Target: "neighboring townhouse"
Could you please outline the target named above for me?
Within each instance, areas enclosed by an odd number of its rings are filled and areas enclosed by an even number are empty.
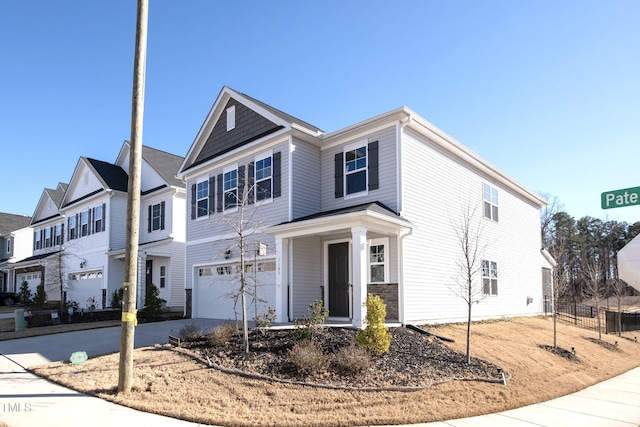
[[[64,218],[60,212],[61,203],[67,188],[67,183],[58,183],[55,189],[45,188],[40,198],[30,222],[29,245],[29,256],[20,257],[11,265],[18,289],[23,282],[27,282],[31,293],[35,294],[38,285],[44,284],[49,301],[59,301],[61,297],[61,290],[55,273],[51,271],[53,265],[59,266],[59,255],[64,239]],[[56,268],[56,272],[60,269]]]
[[[68,184],[59,184],[56,190],[45,189],[31,222],[33,247],[33,255],[12,265],[18,280],[26,280],[34,289],[40,282],[45,283],[48,301],[76,301],[81,309],[94,304],[99,309],[110,307],[112,294],[123,286],[125,267],[124,263],[126,239],[128,177],[130,144],[125,141],[114,164],[81,156]],[[184,311],[184,281],[185,195],[184,184],[175,177],[183,158],[166,152],[143,146],[141,156],[141,185],[138,269],[139,273],[137,301],[138,308],[144,307],[145,284],[155,284],[170,310]]]
[[[240,305],[232,295],[237,294],[238,265],[244,260],[251,289],[258,297],[249,301],[250,318],[275,308],[277,322],[289,322],[306,315],[309,304],[323,299],[332,320],[349,322],[356,327],[363,327],[367,309],[362,306],[369,293],[382,296],[386,304],[388,322],[411,323],[466,320],[467,305],[455,292],[462,254],[456,233],[464,214],[475,211],[481,228],[482,266],[477,277],[483,293],[481,301],[473,306],[474,319],[544,313],[545,280],[552,265],[541,251],[540,207],[547,203],[405,106],[329,134],[248,96],[224,86],[186,156],[178,174],[187,184],[186,290],[193,317],[227,319],[240,318]],[[249,237],[248,251],[241,254],[237,249],[238,235],[230,225],[240,212],[260,221],[260,226]]]
[[[0,290],[4,291],[15,292],[19,291],[20,282],[17,282],[11,266],[14,261],[31,256],[31,234],[29,226],[32,217],[5,213],[0,213]]]
[[[168,308],[174,311],[183,311],[185,306],[184,278],[185,268],[184,260],[185,256],[186,199],[185,184],[176,177],[179,168],[183,161],[182,157],[148,147],[143,145],[142,150],[141,193],[139,227],[139,249],[140,269],[143,273],[138,286],[138,301],[144,302],[145,285],[153,284],[158,288],[160,298],[164,299]],[[125,142],[115,163],[128,173],[130,146],[129,142]],[[113,245],[109,255],[124,262],[124,246],[116,250]],[[120,282],[110,282],[109,289],[114,289],[122,285],[120,277]]]
[[[66,250],[69,261],[67,299],[77,301],[81,307],[87,306],[91,298],[96,299],[98,308],[109,307],[113,293],[123,286],[125,269],[124,263],[126,239],[128,176],[130,144],[125,141],[114,164],[83,157],[79,160],[60,208],[66,219]],[[167,306],[182,311],[184,307],[184,218],[185,204],[184,185],[173,178],[183,158],[148,147],[143,147],[141,155],[141,203],[139,239],[137,305],[140,309],[144,304],[145,284],[155,284],[159,289],[161,298],[166,300]]]

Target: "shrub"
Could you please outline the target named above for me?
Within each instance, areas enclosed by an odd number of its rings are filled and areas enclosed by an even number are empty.
[[[211,331],[207,336],[208,343],[213,346],[226,344],[231,341],[234,335],[238,334],[238,328],[236,324],[227,322],[216,326]]]
[[[265,313],[258,314],[254,320],[256,327],[263,333],[265,333],[267,329],[272,325],[272,321],[276,319],[276,312],[272,307],[268,307],[267,312]]]
[[[189,322],[182,327],[178,332],[178,337],[183,341],[195,341],[203,336],[203,332],[201,328],[197,326],[194,322]]]
[[[28,283],[25,279],[23,281],[20,288],[19,295],[20,302],[23,304],[30,304],[33,302],[32,297],[33,296]]]
[[[322,300],[317,300],[308,306],[307,313],[308,313],[302,321],[295,319],[294,323],[295,327],[293,335],[295,339],[300,340],[312,339],[313,335],[321,331],[328,315],[328,310],[324,305]]]
[[[33,302],[36,307],[43,307],[47,301],[47,298],[45,290],[44,285],[45,284],[41,283],[36,287],[36,292],[33,298]]]
[[[68,313],[68,309],[71,308],[72,308],[73,312],[77,312],[79,308],[79,303],[76,301],[72,301],[74,300],[65,302],[65,312]]]
[[[346,374],[357,374],[368,370],[371,366],[371,360],[367,351],[362,347],[352,342],[350,345],[341,348],[334,354],[334,363],[337,371]]]
[[[288,359],[296,368],[299,374],[321,375],[325,374],[329,371],[330,365],[330,358],[325,354],[317,343],[309,340],[298,343],[288,351]]]
[[[154,284],[150,284],[146,289],[145,298],[145,304],[144,306],[145,316],[149,318],[159,317],[162,313],[162,304],[166,301],[159,297],[159,290]]]
[[[111,298],[110,306],[114,309],[122,309],[122,306],[124,298],[124,289],[125,288],[121,287],[120,288],[113,292]]]
[[[367,308],[366,323],[366,328],[358,332],[356,338],[356,342],[374,354],[378,355],[383,354],[389,351],[391,340],[391,335],[384,323],[386,316],[386,306],[380,297],[369,294],[365,303]]]
[[[87,298],[87,307],[88,311],[92,314],[93,312],[97,307],[97,301],[94,296]]]

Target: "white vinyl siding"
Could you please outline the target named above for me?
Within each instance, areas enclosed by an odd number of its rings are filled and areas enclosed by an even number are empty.
[[[379,201],[393,210],[398,210],[398,201],[396,160],[396,126],[391,126],[382,130],[347,141],[343,144],[323,150],[321,154],[321,190],[322,210],[324,211],[347,207],[351,205]],[[345,147],[364,139],[369,143],[378,141],[378,160],[379,188],[359,197],[350,197],[345,193],[346,197],[336,198],[334,191],[334,162],[335,154],[344,151]]]
[[[293,159],[292,199],[292,219],[297,218],[316,213],[320,211],[320,197],[308,197],[309,194],[320,195],[320,152],[319,148],[300,141],[294,141],[295,149],[292,154]],[[283,191],[283,196],[286,195]]]
[[[293,240],[292,260],[290,260],[294,266],[293,272],[292,283],[293,302],[292,307],[292,319],[301,319],[308,314],[307,307],[316,300],[325,298],[322,292],[324,263],[322,262],[323,256],[323,246],[322,239],[316,236],[303,238]]]
[[[500,269],[500,298],[486,298],[473,306],[473,318],[536,314],[541,312],[542,303],[541,299],[539,209],[504,188],[499,187],[501,222],[483,221],[483,198],[479,191],[485,178],[460,161],[407,131],[403,140],[402,155],[402,172],[403,216],[414,225],[413,233],[405,238],[403,251],[405,322],[461,321],[465,319],[467,304],[453,292],[459,286],[454,279],[457,269],[456,262],[462,256],[452,224],[460,224],[461,211],[468,204],[475,212],[475,223],[482,222],[485,250],[476,263],[479,270],[482,259],[496,260]],[[481,291],[481,271],[475,277],[477,289]],[[527,306],[527,296],[534,297],[534,304]]]

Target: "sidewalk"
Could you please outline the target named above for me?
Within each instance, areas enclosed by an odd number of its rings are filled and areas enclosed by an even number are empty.
[[[91,357],[118,350],[120,327],[115,327],[20,339],[0,342],[0,421],[11,427],[52,426],[66,427],[80,422],[95,427],[112,427],[124,422],[158,426],[199,426],[197,424],[133,410],[59,386],[27,372],[24,368],[59,360],[66,360],[72,351],[83,350]],[[435,427],[522,427],[542,426],[557,427],[578,425],[588,427],[640,427],[640,367],[626,373],[573,394],[549,401],[495,414],[441,422],[413,425]],[[140,347],[166,342],[168,335],[177,331],[188,321],[181,320],[140,325],[136,328],[135,345]],[[216,322],[197,318],[196,323],[203,328],[214,326]]]

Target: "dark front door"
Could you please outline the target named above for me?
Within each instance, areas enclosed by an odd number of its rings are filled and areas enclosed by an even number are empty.
[[[146,266],[145,283],[147,289],[151,284],[153,284],[153,278],[152,274],[153,268],[153,261],[151,260],[147,260],[146,262]]]
[[[329,301],[328,307],[330,317],[349,317],[350,313],[349,306],[349,242],[330,244],[328,247],[328,266],[329,270],[328,275]]]

